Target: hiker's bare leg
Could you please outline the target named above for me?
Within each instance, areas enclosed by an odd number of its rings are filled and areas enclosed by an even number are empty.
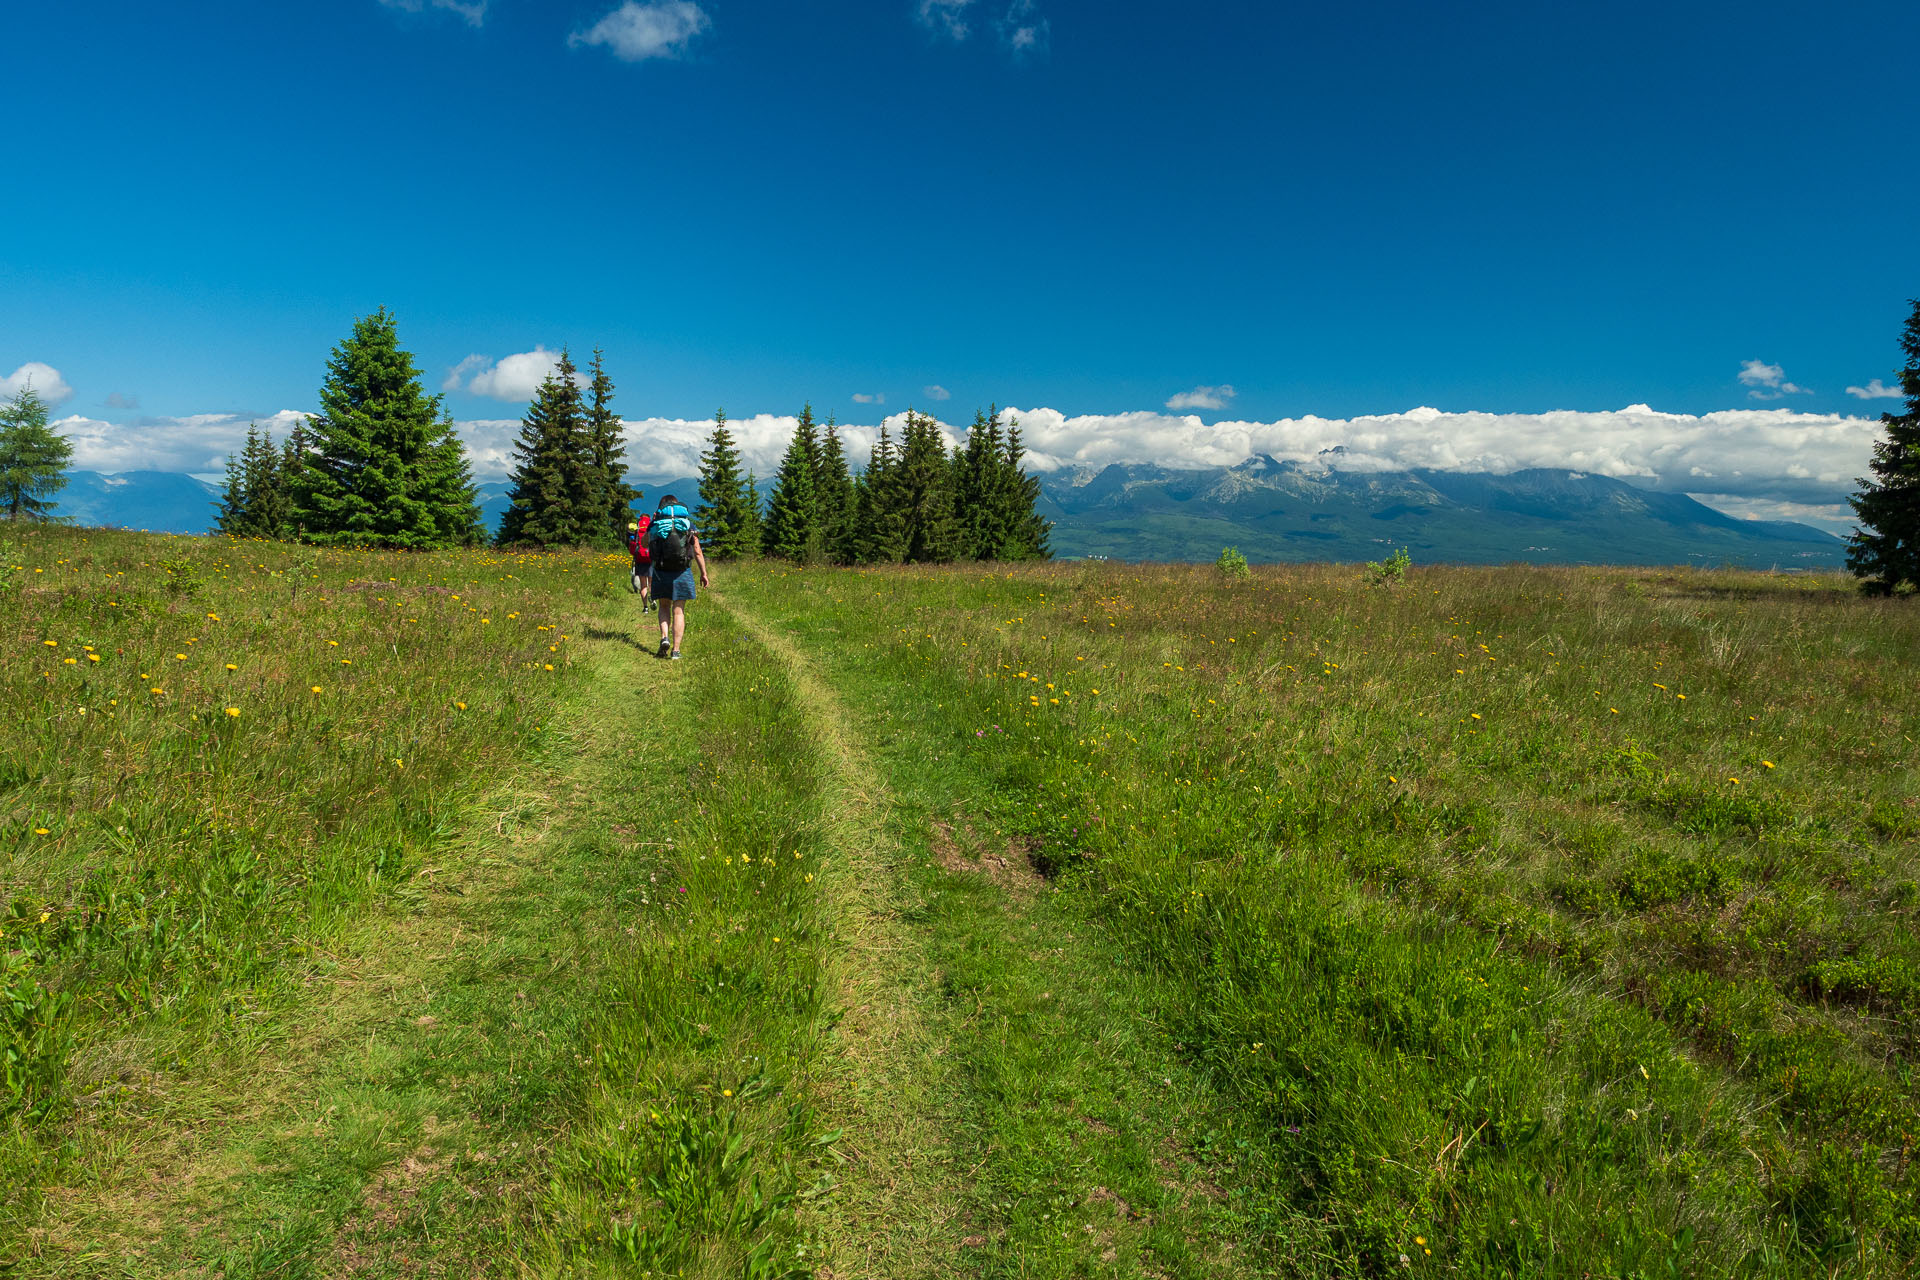
[[[672,651],[676,652],[680,649],[685,627],[685,602],[677,600],[672,603]]]
[[[671,618],[673,611],[673,603],[670,597],[656,610],[660,629],[660,638],[663,643],[668,642],[670,638]]]

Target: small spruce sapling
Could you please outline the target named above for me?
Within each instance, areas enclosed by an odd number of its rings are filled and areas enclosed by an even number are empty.
[[[1391,557],[1379,562],[1367,562],[1365,566],[1367,583],[1376,586],[1391,586],[1403,581],[1411,565],[1411,559],[1407,549],[1403,547],[1397,550]]]

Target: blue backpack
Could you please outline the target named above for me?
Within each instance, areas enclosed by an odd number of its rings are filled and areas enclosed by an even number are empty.
[[[676,503],[660,508],[654,515],[648,533],[648,547],[653,570],[667,576],[676,575],[686,570],[692,562],[691,545],[695,532],[690,513],[684,505]]]

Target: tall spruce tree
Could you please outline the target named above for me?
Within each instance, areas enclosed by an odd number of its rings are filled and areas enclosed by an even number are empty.
[[[694,511],[703,551],[719,560],[732,560],[759,551],[757,505],[749,499],[740,470],[741,457],[726,423],[725,410],[718,410],[708,450],[702,454],[699,476],[701,505]]]
[[[837,563],[854,563],[850,534],[854,518],[854,488],[842,442],[834,419],[831,414],[825,426],[818,453],[815,474],[815,498],[821,532],[822,550],[827,559]]]
[[[295,522],[306,539],[323,544],[424,548],[452,545],[476,508],[460,440],[442,411],[442,396],[426,394],[411,355],[399,346],[395,318],[384,308],[357,321],[350,336],[334,349],[319,397],[321,411],[309,420],[310,442],[287,481]]]
[[[951,467],[944,442],[935,420],[909,409],[893,474],[898,506],[903,519],[904,559],[914,563],[943,563],[957,558],[960,535],[955,517]]]
[[[884,422],[866,468],[856,482],[855,525],[852,537],[856,563],[871,564],[897,563],[904,558],[907,544],[905,508],[897,474],[897,451]]]
[[[988,415],[977,411],[960,456],[956,489],[956,512],[960,527],[961,554],[974,559],[1001,560],[1007,540],[1009,501],[1004,493],[1006,476],[1003,464],[1003,434],[997,405]]]
[[[1920,299],[1915,299],[1900,342],[1907,361],[1899,376],[1906,402],[1904,414],[1883,413],[1886,439],[1876,442],[1870,467],[1875,479],[1860,478],[1861,488],[1850,500],[1863,526],[1849,539],[1848,564],[1865,593],[1885,596],[1904,590],[1920,590]]]
[[[576,370],[564,349],[557,365],[541,383],[524,419],[514,451],[513,487],[497,538],[499,545],[573,546],[594,545],[608,518],[602,472],[596,467]]]
[[[65,472],[73,450],[70,442],[50,426],[48,406],[28,382],[0,410],[0,508],[9,520],[52,520],[55,496],[68,482]]]
[[[999,559],[1051,559],[1050,539],[1051,523],[1039,514],[1037,506],[1041,493],[1041,481],[1021,468],[1024,446],[1017,417],[1009,421],[1003,452],[1004,509],[1009,531]]]
[[[602,526],[604,536],[596,540],[595,546],[618,547],[624,543],[626,525],[640,493],[627,481],[621,420],[611,407],[613,384],[603,365],[603,352],[596,348],[591,362],[590,401],[587,410],[587,428],[598,490],[597,503],[604,511]]]
[[[804,406],[777,472],[762,531],[761,544],[762,554],[802,563],[818,560],[823,548],[815,485],[818,445],[811,404]]]

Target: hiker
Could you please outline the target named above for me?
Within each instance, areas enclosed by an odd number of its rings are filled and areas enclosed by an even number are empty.
[[[640,594],[643,615],[653,607],[651,593],[651,562],[648,544],[648,534],[652,519],[652,515],[643,515],[628,525],[628,544],[632,560],[631,586]]]
[[[648,542],[651,567],[651,593],[660,622],[661,634],[657,656],[678,661],[685,627],[685,604],[696,598],[692,566],[698,565],[700,587],[710,586],[707,564],[689,512],[672,493],[663,496],[650,524]]]

